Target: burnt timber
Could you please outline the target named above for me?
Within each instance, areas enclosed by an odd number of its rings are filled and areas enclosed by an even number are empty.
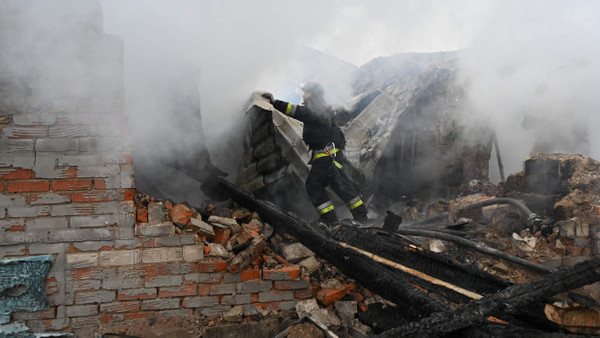
[[[549,325],[542,312],[537,310],[551,296],[577,288],[600,280],[600,261],[591,260],[579,264],[571,268],[558,270],[529,284],[515,285],[506,287],[509,283],[482,272],[475,272],[472,267],[449,264],[439,271],[457,269],[462,272],[461,278],[452,278],[458,283],[462,279],[480,287],[479,293],[488,294],[477,300],[470,301],[462,296],[454,294],[425,281],[418,281],[424,288],[431,287],[430,294],[415,286],[416,279],[397,270],[376,263],[370,258],[347,246],[343,245],[335,239],[318,230],[297,215],[283,210],[269,202],[263,201],[223,179],[219,179],[219,183],[229,194],[232,199],[243,206],[260,214],[262,218],[276,228],[286,231],[327,261],[368,289],[397,304],[402,304],[410,323],[385,332],[381,336],[442,336],[466,330],[482,330],[471,326],[476,324],[490,330],[494,330],[496,324],[491,324],[487,321],[492,315],[522,326],[504,325],[513,330],[532,330],[544,328],[556,331],[558,327]],[[431,259],[431,266],[445,263],[443,258]],[[429,273],[435,274],[438,268],[429,267]],[[421,257],[436,257],[432,252]],[[344,228],[344,232],[352,233],[354,229]],[[339,236],[348,241],[351,236]],[[413,250],[411,254],[419,254],[419,250]],[[528,316],[523,315],[528,311],[534,311]]]

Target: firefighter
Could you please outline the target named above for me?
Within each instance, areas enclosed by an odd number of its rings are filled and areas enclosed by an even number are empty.
[[[324,89],[318,82],[308,82],[302,88],[304,105],[296,105],[275,99],[271,93],[262,94],[277,110],[304,123],[303,134],[303,140],[312,152],[311,160],[309,162],[312,166],[306,181],[306,190],[311,201],[323,222],[330,227],[335,227],[340,223],[330,197],[326,191],[326,187],[330,185],[334,191],[345,203],[356,221],[361,222],[367,221],[367,209],[357,191],[353,182],[342,170],[344,163],[343,150],[346,142],[344,134],[336,123],[333,109],[327,104],[324,98]]]

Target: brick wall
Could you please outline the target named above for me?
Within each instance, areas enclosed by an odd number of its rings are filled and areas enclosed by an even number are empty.
[[[25,324],[34,332],[63,331],[86,337],[105,332],[137,334],[172,327],[198,330],[202,322],[226,312],[240,313],[239,319],[293,308],[297,300],[311,297],[312,290],[296,265],[272,269],[249,268],[236,274],[227,272],[227,261],[204,254],[206,239],[195,234],[176,233],[176,227],[169,221],[152,224],[136,222],[131,136],[123,111],[123,48],[121,39],[103,34],[101,10],[91,2],[82,12],[72,11],[67,17],[72,27],[56,33],[55,41],[71,41],[70,49],[60,50],[60,43],[34,53],[37,39],[30,40],[31,63],[26,65],[32,74],[3,79],[0,88],[0,259],[50,254],[55,258],[45,283],[49,307],[43,311],[13,313],[11,319]],[[49,74],[45,67],[35,68],[41,63],[65,71]],[[13,21],[19,27],[18,12],[0,18]],[[11,49],[6,41],[0,44],[4,51]],[[22,29],[27,30],[30,24],[26,21]]]

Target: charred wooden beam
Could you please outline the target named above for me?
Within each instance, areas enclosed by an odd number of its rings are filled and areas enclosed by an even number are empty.
[[[600,280],[600,260],[590,260],[566,269],[562,269],[537,280],[529,284],[513,285],[498,293],[448,311],[435,313],[429,317],[385,332],[380,337],[413,336],[442,336],[469,327],[473,324],[484,322],[488,316],[501,312],[508,313],[517,313],[518,309],[540,303],[549,296],[568,291]]]
[[[257,199],[251,194],[223,179],[219,179],[220,186],[227,190],[234,201],[251,210],[258,212],[265,221],[277,228],[281,228],[295,237],[320,257],[325,259],[335,266],[344,273],[354,279],[363,286],[389,300],[407,307],[417,315],[424,316],[447,309],[447,305],[440,300],[436,299],[417,289],[408,281],[399,277],[394,273],[354,250],[340,246],[335,240],[314,229],[305,221],[293,213],[286,212],[271,203]]]

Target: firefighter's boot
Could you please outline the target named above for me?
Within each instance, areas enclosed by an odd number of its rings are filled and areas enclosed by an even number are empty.
[[[360,204],[360,205],[352,209],[351,212],[353,216],[354,220],[355,220],[360,223],[366,223],[368,220],[368,216],[367,218],[368,211],[365,205],[364,204]]]
[[[340,223],[337,216],[335,211],[333,210],[332,210],[320,215],[322,222],[326,224],[329,228],[333,228],[339,225]]]

